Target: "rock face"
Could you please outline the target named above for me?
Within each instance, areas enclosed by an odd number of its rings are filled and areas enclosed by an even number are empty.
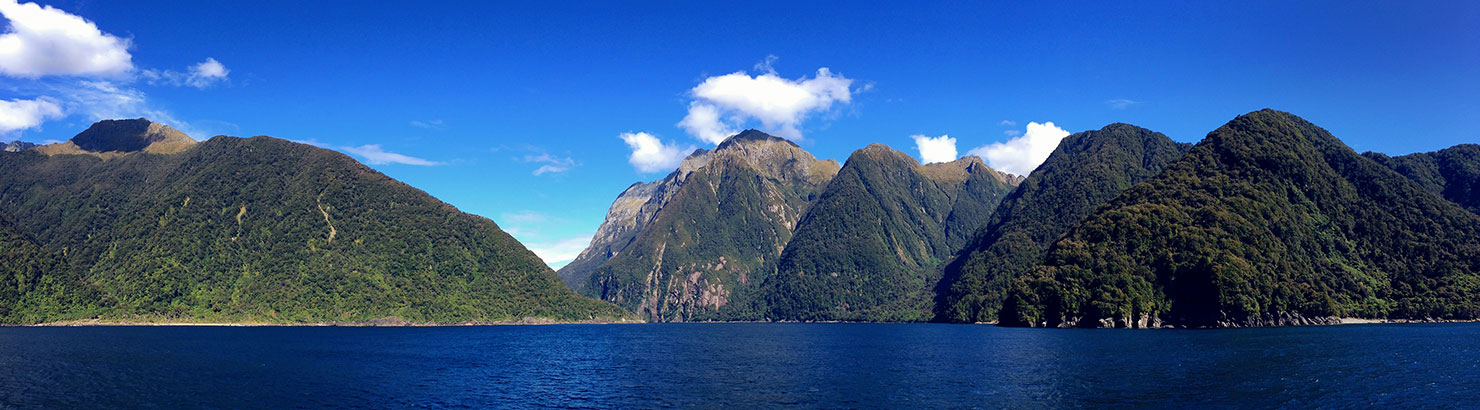
[[[996,321],[999,309],[1012,281],[1038,264],[1049,245],[1103,204],[1135,184],[1160,173],[1166,165],[1182,156],[1192,145],[1176,143],[1162,134],[1131,125],[1118,123],[1097,130],[1078,133],[1065,138],[1048,158],[1013,192],[997,208],[987,223],[944,270],[943,293],[935,320],[939,321],[972,323]]]
[[[196,144],[195,140],[167,125],[152,122],[144,118],[137,119],[105,120],[96,123],[66,142],[35,147],[38,152],[48,155],[77,154],[87,154],[109,158],[125,153],[140,152],[159,154],[174,154],[185,150]]]
[[[671,184],[663,187],[667,196],[645,226],[640,228],[627,246],[617,251],[596,249],[596,254],[611,253],[612,258],[593,270],[582,293],[615,303],[652,321],[685,321],[714,311],[761,282],[791,236],[791,231],[827,182],[839,171],[836,161],[821,161],[791,142],[750,129],[724,141],[712,151],[706,161],[693,161],[691,169],[673,191]],[[684,168],[668,178],[686,174]],[[621,221],[627,211],[615,212]],[[645,204],[658,197],[655,192]]]
[[[591,244],[570,263],[558,270],[559,275],[566,285],[577,291],[582,291],[590,279],[591,272],[626,248],[678,191],[691,173],[707,164],[712,156],[709,150],[698,150],[687,157],[675,171],[659,181],[635,183],[622,192],[610,207],[605,219],[593,238]]]
[[[974,155],[951,162],[922,165],[909,155],[876,143],[854,153],[801,221],[779,261],[776,274],[768,278],[759,295],[762,310],[748,319],[823,321],[922,321],[931,319],[935,287],[940,279],[938,265],[949,259],[988,218],[996,206],[1022,179],[990,168]]]
[[[1301,324],[1333,317],[1405,319],[1472,319],[1480,316],[1480,217],[1367,157],[1359,155],[1323,129],[1285,112],[1265,110],[1242,115],[1216,130],[1157,175],[1122,192],[1053,244],[1038,267],[1015,283],[1000,314],[1002,324],[1018,326],[1121,326],[1151,317],[1173,326],[1212,327]]]
[[[1480,213],[1480,145],[1472,144],[1462,144],[1439,151],[1391,157],[1378,153],[1363,154],[1409,178],[1428,190],[1437,193],[1474,213]]]
[[[9,152],[17,152],[36,147],[37,144],[21,141],[14,141],[10,143],[0,143],[0,151]]]

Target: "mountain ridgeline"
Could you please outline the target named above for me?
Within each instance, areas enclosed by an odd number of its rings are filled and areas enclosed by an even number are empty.
[[[1128,188],[1159,173],[1165,165],[1181,157],[1191,145],[1174,142],[1164,135],[1131,125],[1116,123],[1098,130],[1082,132],[1066,137],[1043,163],[1000,204],[982,229],[946,268],[937,320],[951,322],[994,322],[1012,281],[1038,264],[1048,246],[1104,203]]]
[[[1391,157],[1378,153],[1370,153],[1363,154],[1413,180],[1425,189],[1438,194],[1474,213],[1480,213],[1480,145],[1472,144],[1463,144],[1435,152],[1410,154],[1396,157]]]
[[[761,283],[791,237],[793,227],[839,168],[835,161],[820,161],[790,141],[749,130],[727,139],[712,151],[684,162],[698,167],[683,167],[664,181],[679,179],[684,181],[626,246],[593,270],[582,291],[587,295],[615,303],[651,321],[685,321],[711,314]]]
[[[875,143],[854,153],[801,221],[780,258],[775,274],[767,279],[757,300],[761,311],[750,319],[854,321],[922,321],[931,319],[941,263],[949,259],[988,218],[998,203],[1019,184],[1021,178],[991,169],[973,155],[952,162],[921,165],[909,155]]]
[[[1265,110],[1241,116],[1215,131],[1161,173],[1121,193],[1052,245],[1039,267],[1018,281],[1002,307],[1001,322],[1013,326],[1086,327],[1228,327],[1331,323],[1341,317],[1388,319],[1472,319],[1480,317],[1480,217],[1448,199],[1370,158],[1357,154],[1324,130],[1288,113]]]
[[[8,215],[0,229],[9,274],[0,291],[0,323],[30,323],[78,319],[145,321],[300,323],[337,321],[354,322],[391,318],[417,322],[508,321],[536,318],[555,320],[610,320],[631,317],[616,306],[581,297],[565,287],[544,263],[489,220],[465,213],[336,152],[269,137],[238,138],[222,136],[198,143],[166,126],[142,120],[103,121],[68,142],[0,154],[0,214]]]

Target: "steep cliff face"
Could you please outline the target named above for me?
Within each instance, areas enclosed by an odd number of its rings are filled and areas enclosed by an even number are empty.
[[[840,169],[835,160],[820,161],[793,143],[751,129],[728,139],[711,152],[708,161],[694,169],[666,202],[661,205],[648,225],[638,230],[632,242],[592,272],[583,293],[620,305],[652,321],[685,321],[727,305],[736,296],[758,285],[791,237],[791,231],[823,187]]]
[[[1013,192],[1005,199],[978,233],[945,269],[941,298],[937,307],[937,320],[952,322],[995,322],[1003,299],[1012,281],[1041,262],[1043,250],[1101,205],[1132,186],[1159,173],[1169,163],[1181,157],[1191,145],[1177,143],[1162,134],[1131,125],[1118,123],[1096,130],[1078,133],[1065,138],[1050,156]]]
[[[962,247],[974,230],[986,221],[995,207],[1022,179],[990,168],[974,155],[947,163],[922,165],[910,156],[878,143],[855,152],[801,221],[779,261],[776,274],[770,277],[757,295],[759,310],[745,319],[812,320],[922,321],[931,319],[936,284],[940,278],[936,267]]]
[[[659,181],[635,183],[622,192],[610,207],[602,224],[594,236],[590,245],[571,262],[557,272],[566,285],[579,292],[584,289],[595,269],[624,250],[671,199],[694,171],[706,165],[712,156],[709,150],[698,150],[687,157],[675,171]]]

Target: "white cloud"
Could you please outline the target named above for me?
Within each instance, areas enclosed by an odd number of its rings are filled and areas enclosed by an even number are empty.
[[[1002,120],[999,124],[999,125],[1008,126],[1015,126],[1017,123],[1015,121],[1009,120]]]
[[[420,128],[428,129],[439,130],[444,128],[444,124],[443,120],[437,119],[424,121],[418,120],[410,121],[409,125]]]
[[[914,135],[910,137],[915,141],[921,161],[925,164],[954,161],[957,157],[956,139],[945,135],[937,137],[928,137],[924,135]]]
[[[422,166],[430,166],[443,165],[443,163],[386,151],[379,144],[368,144],[370,145],[328,147],[335,149],[360,157],[367,163],[375,165],[394,164],[398,164]]]
[[[666,144],[654,136],[645,132],[629,133],[622,133],[619,137],[628,145],[632,152],[629,156],[629,161],[639,172],[646,173],[668,171],[677,167],[687,155],[695,149],[692,145],[682,149],[675,145]]]
[[[139,72],[140,76],[145,79],[152,85],[158,85],[189,86],[204,89],[219,83],[227,81],[227,77],[230,71],[221,63],[213,58],[208,57],[205,61],[191,66],[187,72],[181,72],[170,70],[161,71],[151,70],[143,70]]]
[[[55,99],[48,97],[40,97],[36,99],[25,100],[21,99],[5,100],[0,100],[0,135],[5,135],[17,131],[36,127],[48,119],[60,118],[64,116],[61,105]]]
[[[969,151],[967,155],[975,155],[984,159],[988,165],[997,170],[1018,175],[1028,175],[1051,154],[1063,138],[1067,137],[1070,133],[1049,122],[1041,123],[1031,122],[1027,125],[1025,134],[1005,142],[998,142],[978,147]]]
[[[526,247],[538,256],[552,268],[557,269],[567,264],[589,245],[594,235],[594,231],[574,237],[550,241],[522,241]]]
[[[689,92],[693,98],[688,114],[678,125],[695,137],[715,145],[752,120],[759,121],[763,129],[778,136],[794,140],[802,138],[799,126],[810,114],[827,111],[836,103],[849,104],[854,91],[849,88],[853,80],[834,74],[827,68],[820,68],[814,77],[791,80],[779,77],[770,66],[774,59],[769,59],[756,68],[768,71],[754,77],[741,72],[707,78]]]
[[[0,74],[18,77],[34,78],[49,75],[120,75],[131,71],[133,67],[129,51],[130,41],[103,32],[93,23],[83,18],[49,6],[41,6],[34,3],[21,4],[14,0],[0,0],[0,14],[10,21],[8,31],[0,35]]]
[[[1142,102],[1126,99],[1112,99],[1105,102],[1109,106],[1114,109],[1125,109],[1137,104],[1139,104]]]
[[[538,155],[525,155],[520,162],[533,163],[540,163],[544,164],[533,171],[533,175],[538,176],[548,173],[558,173],[566,171],[575,166],[580,165],[575,160],[569,157],[563,157],[553,156],[547,153],[542,153]]]

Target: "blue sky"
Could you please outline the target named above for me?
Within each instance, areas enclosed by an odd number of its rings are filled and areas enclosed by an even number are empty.
[[[1117,122],[1134,123],[1191,143],[1238,114],[1268,107],[1292,112],[1328,129],[1358,150],[1403,154],[1480,140],[1480,2],[1290,2],[1100,4],[945,3],[924,7],[909,3],[753,2],[730,6],[698,2],[628,3],[470,2],[370,5],[365,2],[132,2],[42,1],[52,11],[0,0],[9,27],[0,39],[0,140],[65,140],[99,117],[144,116],[171,123],[197,137],[270,135],[340,149],[465,211],[490,217],[556,265],[583,247],[615,195],[635,181],[659,179],[671,166],[671,152],[714,145],[703,133],[753,127],[786,135],[820,157],[843,160],[854,150],[876,141],[930,159],[961,155],[994,143],[1002,167],[1017,168],[1058,139],[1057,128],[1073,133]],[[679,126],[699,106],[720,112],[719,120]],[[628,140],[658,144],[634,162]],[[97,32],[70,26],[64,16],[80,17]]]

